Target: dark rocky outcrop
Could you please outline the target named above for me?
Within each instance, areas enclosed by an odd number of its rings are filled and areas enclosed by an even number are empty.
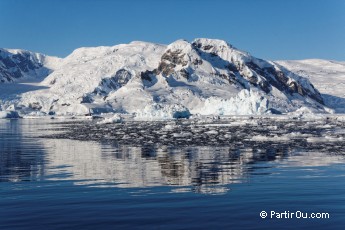
[[[132,73],[125,69],[119,69],[114,75],[114,76],[107,78],[103,78],[100,83],[98,87],[94,90],[93,94],[103,95],[107,94],[108,91],[111,91],[116,90],[123,86],[127,84],[128,82],[132,77]],[[86,97],[85,100],[82,101],[89,101]]]
[[[16,80],[24,77],[41,68],[44,68],[42,62],[36,57],[40,54],[35,54],[28,51],[17,51],[14,53],[10,53],[12,52],[2,49],[0,51],[0,82],[4,83],[5,82],[12,82]],[[49,73],[48,69],[46,72]]]
[[[154,73],[154,71],[152,71],[146,70],[148,71],[141,72],[140,75],[141,79],[144,80],[148,81],[152,81],[152,77],[151,77]]]
[[[186,66],[188,63],[188,62],[184,60],[184,56],[187,54],[185,54],[180,50],[175,50],[173,51],[169,49],[162,55],[161,60],[161,61],[158,67],[155,71],[156,74],[162,74],[163,76],[167,76],[175,72],[174,68],[178,65]]]

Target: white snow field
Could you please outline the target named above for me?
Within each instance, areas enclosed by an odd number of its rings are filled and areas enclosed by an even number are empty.
[[[345,64],[321,60],[287,61],[272,62],[256,58],[245,52],[237,49],[222,40],[210,39],[196,39],[192,42],[178,40],[169,45],[163,45],[139,41],[108,47],[79,48],[63,59],[20,50],[0,49],[0,108],[3,117],[9,117],[7,111],[15,111],[21,116],[26,117],[52,115],[57,116],[81,116],[93,114],[117,113],[133,116],[138,119],[154,119],[186,118],[192,115],[251,115],[295,113],[299,111],[307,111],[311,113],[344,112],[344,82]],[[117,123],[118,119],[109,119],[112,120]]]

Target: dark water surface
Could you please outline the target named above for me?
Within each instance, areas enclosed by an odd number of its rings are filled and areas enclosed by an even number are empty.
[[[345,152],[310,151],[306,149],[286,148],[281,149],[275,145],[267,145],[262,149],[248,147],[235,149],[227,146],[148,146],[142,147],[125,145],[103,144],[93,141],[86,141],[40,138],[39,136],[55,132],[50,129],[64,126],[54,121],[30,120],[0,120],[0,229],[279,229],[343,229],[345,224]],[[271,211],[295,213],[299,211],[305,215],[313,213],[328,213],[330,218],[271,218]],[[261,211],[266,211],[269,215],[264,220],[259,215]],[[336,129],[338,133],[343,134],[343,130]]]

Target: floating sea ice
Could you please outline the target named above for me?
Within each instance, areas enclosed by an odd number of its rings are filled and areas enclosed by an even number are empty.
[[[344,141],[344,138],[342,137],[338,137],[326,136],[324,137],[311,137],[307,138],[307,142],[340,142]]]
[[[164,126],[164,129],[169,130],[173,130],[176,126],[169,124],[168,124]]]
[[[211,130],[204,133],[207,133],[205,134],[212,135],[218,135],[218,132],[215,130]]]
[[[278,136],[266,136],[256,135],[258,136],[254,136],[250,139],[253,141],[263,141],[261,142],[269,141],[278,142],[285,141],[289,141],[291,138],[290,137],[286,135]]]
[[[232,136],[230,134],[226,134],[225,133],[224,138],[230,139]]]
[[[189,132],[185,132],[183,133],[174,133],[173,136],[178,138],[179,137],[188,137],[193,135],[193,134]]]
[[[114,116],[109,118],[105,118],[104,120],[97,122],[97,124],[110,124],[117,123],[121,123],[123,119],[122,118],[119,114],[115,114]]]

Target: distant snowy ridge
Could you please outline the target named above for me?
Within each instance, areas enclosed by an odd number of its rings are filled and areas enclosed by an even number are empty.
[[[34,61],[37,65],[30,73],[49,64],[51,73],[38,84],[41,88],[24,92],[11,97],[7,97],[0,94],[0,102],[2,110],[15,110],[24,115],[43,115],[47,114],[64,115],[80,115],[106,113],[117,113],[130,114],[140,118],[149,118],[153,119],[187,117],[192,114],[209,115],[239,115],[292,112],[304,107],[310,108],[314,111],[323,112],[327,110],[321,95],[308,80],[297,73],[291,72],[280,64],[258,59],[243,51],[237,49],[222,40],[210,39],[196,39],[191,42],[179,40],[167,46],[145,42],[135,42],[108,47],[79,48],[64,59],[53,59],[49,62],[45,62],[35,56],[26,55],[28,62]],[[50,58],[44,55],[45,60]]]
[[[40,78],[45,77],[55,69],[61,59],[44,55],[39,53],[36,53],[24,50],[14,49],[0,49],[0,83],[13,82],[27,78]]]
[[[299,75],[304,77],[311,81],[321,93],[324,100],[326,106],[333,108],[336,112],[341,113],[345,113],[345,62],[331,61],[327,60],[313,59],[309,59],[305,60],[283,61],[278,61],[276,62],[293,72],[295,72]]]

